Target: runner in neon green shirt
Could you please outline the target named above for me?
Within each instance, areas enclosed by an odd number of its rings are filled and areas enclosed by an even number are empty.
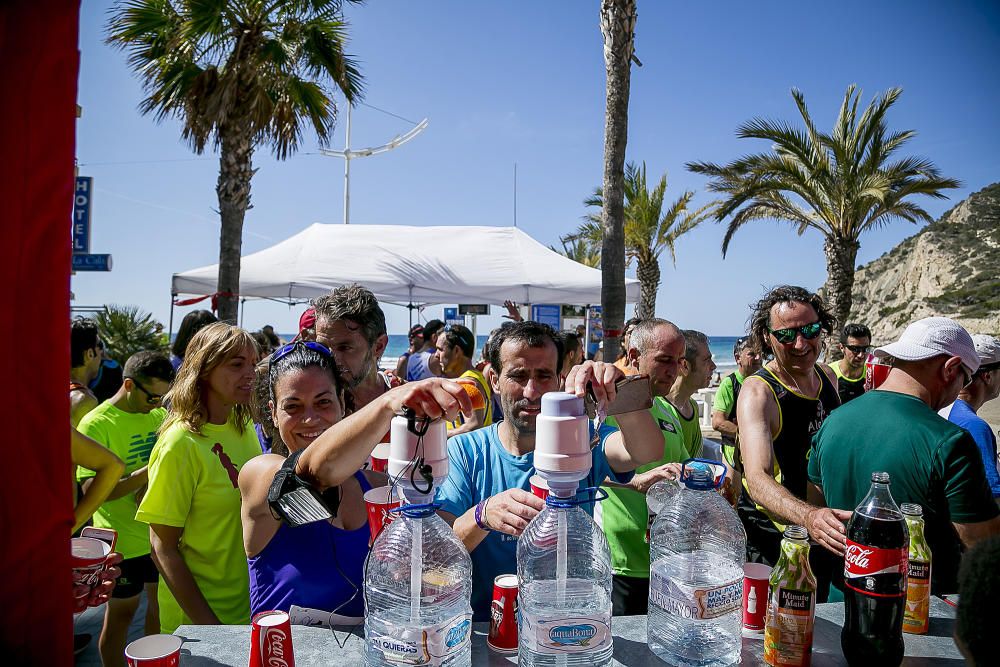
[[[152,551],[162,575],[158,594],[162,632],[171,633],[181,624],[244,624],[249,622],[249,577],[242,541],[238,469],[262,451],[248,415],[259,348],[247,332],[223,323],[214,323],[200,330],[189,344],[185,359],[168,397],[172,411],[153,450],[149,465],[149,486],[136,515],[137,520],[150,524]]]

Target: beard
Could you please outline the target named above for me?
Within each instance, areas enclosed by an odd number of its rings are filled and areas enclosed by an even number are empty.
[[[536,429],[536,415],[525,416],[521,411],[525,408],[530,407],[540,407],[540,401],[532,401],[525,399],[515,401],[507,398],[501,395],[501,405],[505,419],[509,420],[510,424],[518,434],[525,435],[530,435],[535,433]]]
[[[359,386],[369,377],[377,371],[377,369],[370,347],[363,361],[359,372],[356,376],[351,370],[342,367],[340,373],[341,377],[347,382],[349,389],[353,389]]]

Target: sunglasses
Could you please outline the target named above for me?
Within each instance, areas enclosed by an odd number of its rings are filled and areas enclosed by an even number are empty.
[[[303,341],[299,340],[285,345],[277,349],[271,354],[270,361],[272,368],[274,364],[290,354],[297,349],[301,347],[314,351],[327,358],[332,358],[332,352],[323,344],[313,341]]]
[[[160,403],[163,397],[163,395],[152,393],[146,388],[134,377],[126,377],[126,379],[131,379],[134,385],[140,389],[147,396],[146,400],[147,404],[154,405]]]
[[[870,353],[874,349],[872,345],[844,345],[845,348],[856,354]]]
[[[822,324],[818,321],[801,327],[778,329],[769,329],[769,331],[780,344],[789,345],[795,342],[799,333],[805,340],[813,340],[821,334]]]

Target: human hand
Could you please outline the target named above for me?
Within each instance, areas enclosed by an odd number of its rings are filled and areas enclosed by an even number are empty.
[[[443,378],[429,378],[423,380],[407,383],[391,390],[387,393],[390,409],[398,414],[404,407],[413,410],[417,417],[435,419],[443,417],[450,421],[457,419],[459,411],[470,417],[474,414],[471,398],[468,393],[459,383]]]
[[[845,523],[852,517],[852,512],[848,511],[828,508],[815,508],[806,515],[806,527],[810,536],[823,547],[836,554],[841,556],[845,553],[846,533]]]
[[[580,397],[586,396],[589,384],[594,396],[595,402],[606,405],[614,400],[617,394],[616,383],[625,377],[624,373],[612,363],[598,362],[587,360],[571,369],[566,377],[565,390]]]
[[[645,472],[636,474],[629,485],[636,491],[645,494],[656,483],[663,480],[676,480],[680,478],[681,470],[681,464],[670,462],[657,467]]]
[[[113,590],[117,579],[122,572],[117,566],[123,559],[123,555],[117,552],[111,552],[105,562],[105,567],[99,574],[98,582],[87,592],[88,587],[85,583],[74,587],[74,598],[86,596],[86,606],[91,607],[100,606],[108,601]]]
[[[522,317],[516,303],[510,300],[505,300],[503,304],[504,308],[506,309],[508,314],[503,316],[504,319],[509,319],[515,322],[519,322],[524,321]]]
[[[496,531],[515,536],[519,536],[529,523],[545,506],[545,501],[532,493],[519,489],[510,489],[499,494],[490,497],[484,507],[482,519],[484,524]]]

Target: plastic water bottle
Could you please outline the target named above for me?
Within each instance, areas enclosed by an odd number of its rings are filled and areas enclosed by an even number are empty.
[[[610,551],[603,533],[593,520],[576,502],[579,481],[587,476],[592,464],[587,426],[582,400],[570,394],[553,392],[542,396],[541,414],[537,418],[535,465],[538,474],[546,479],[549,489],[546,508],[531,521],[519,539],[517,550],[519,585],[519,663],[522,667],[578,665],[598,666],[611,664],[613,648],[611,629],[611,576]]]
[[[396,417],[392,421],[388,470],[390,478],[399,481],[407,507],[375,540],[365,569],[365,664],[369,666],[422,665],[454,667],[471,665],[472,610],[470,605],[472,570],[471,557],[450,527],[437,515],[433,505],[434,489],[447,474],[444,422],[433,422],[422,436],[412,433],[405,417]]]
[[[662,480],[652,485],[647,491],[646,498],[648,517],[646,535],[646,542],[650,542],[652,527],[658,514],[666,504],[672,500],[680,492],[681,486],[679,480]]]
[[[650,583],[647,640],[650,650],[668,664],[682,666],[715,667],[739,662],[741,645],[741,615],[743,568],[745,557],[746,535],[737,514],[716,490],[711,471],[707,466],[695,465],[690,460],[684,464],[682,475],[683,490],[661,508],[653,525],[650,548]]]

